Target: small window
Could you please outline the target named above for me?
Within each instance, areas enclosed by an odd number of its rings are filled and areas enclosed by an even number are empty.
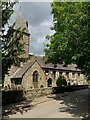
[[[69,72],[66,72],[66,76],[69,77]]]
[[[80,73],[78,73],[79,78],[80,77]]]
[[[75,78],[75,73],[72,73],[72,78]]]
[[[22,79],[20,79],[16,78],[18,79],[13,79],[11,80],[12,84],[19,85],[21,85],[22,81]]]
[[[59,72],[59,75],[62,76],[63,72]]]
[[[45,74],[48,75],[49,74],[49,70],[45,70]]]
[[[50,71],[46,70],[45,69],[45,73],[48,73]]]
[[[53,74],[55,80],[56,75],[56,71],[53,71]]]

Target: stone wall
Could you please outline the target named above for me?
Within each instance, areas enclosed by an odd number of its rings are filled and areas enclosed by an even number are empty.
[[[24,44],[24,48],[23,48],[25,51],[25,53],[19,56],[25,58],[29,57],[29,35],[27,34],[23,34],[23,39],[22,37],[21,43]]]
[[[10,81],[11,76],[20,68],[18,66],[12,65],[10,69],[8,70],[8,74],[5,75],[4,82],[4,86],[8,86],[8,83],[11,87],[11,79]]]
[[[33,99],[33,98],[47,95],[51,94],[52,91],[52,87],[47,87],[49,88],[40,88],[27,90],[24,91],[24,97],[27,99]]]

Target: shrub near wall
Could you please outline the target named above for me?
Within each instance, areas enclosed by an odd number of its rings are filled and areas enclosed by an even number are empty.
[[[2,91],[2,104],[4,105],[8,104],[22,101],[24,99],[23,96],[23,90],[9,90],[7,91]]]
[[[64,93],[65,91],[65,87],[63,86],[59,87],[53,87],[52,92],[52,94],[59,93]]]
[[[66,86],[67,84],[66,78],[63,76],[59,76],[56,82],[57,87]]]

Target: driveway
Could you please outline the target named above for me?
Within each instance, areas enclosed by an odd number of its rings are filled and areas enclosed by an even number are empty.
[[[16,114],[10,116],[10,118],[81,118],[86,116],[87,114],[88,116],[89,106],[90,106],[88,101],[90,94],[89,96],[90,91],[89,93],[90,90],[86,89],[82,90],[80,90],[72,92],[66,93],[65,94],[65,95],[61,97],[61,95],[59,94],[54,95],[54,97],[48,101],[44,102],[40,104],[35,105],[35,107],[28,111],[23,113],[24,114],[20,114],[19,112]]]

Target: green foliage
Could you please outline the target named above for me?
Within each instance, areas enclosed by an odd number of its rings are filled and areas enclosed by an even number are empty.
[[[2,9],[2,28],[3,26],[4,28],[7,23],[11,15],[14,11],[13,12],[13,7],[15,3],[16,2],[11,2],[7,0],[7,2],[2,2],[0,5]]]
[[[50,41],[50,44],[47,44],[47,48],[45,49],[46,61],[49,62],[56,64],[56,63],[60,63],[64,62],[65,64],[69,64],[73,63],[77,64],[77,67],[82,70],[82,74],[83,72],[87,78],[90,79],[90,2],[52,2],[51,5],[52,9],[51,13],[53,14],[53,27],[52,25],[51,29],[56,31],[55,32],[53,35],[50,36],[48,34],[47,37]]]
[[[23,96],[23,90],[11,90],[9,91],[2,91],[2,103],[3,105],[13,103],[22,101],[24,99]]]
[[[3,47],[2,48],[2,61],[3,59],[2,64],[2,69],[3,67],[2,71],[3,79],[4,77],[4,76],[7,72],[8,74],[8,69],[10,68],[12,64],[15,64],[19,66],[20,62],[25,60],[23,59],[25,58],[20,57],[21,54],[25,53],[24,49],[23,51],[24,46],[25,45],[21,43],[21,42],[23,35],[23,31],[21,32],[20,33],[18,29],[16,32],[13,30],[13,26],[8,29],[10,30],[8,30],[6,35],[3,35],[2,39],[3,37],[2,43]]]
[[[4,81],[4,78],[5,74],[8,74],[8,71],[12,64],[19,65],[20,65],[21,61],[23,62],[26,60],[20,56],[24,53],[25,53],[24,46],[25,45],[21,42],[23,35],[24,30],[20,31],[19,29],[15,31],[14,29],[13,31],[14,24],[13,26],[9,26],[8,23],[8,21],[10,17],[13,12],[13,7],[15,3],[16,2],[2,2],[2,14],[3,12],[2,17],[2,77]],[[5,27],[6,23],[8,26],[8,30],[6,34],[5,33]]]
[[[59,76],[59,77],[56,82],[57,87],[64,86],[68,85],[67,84],[66,80],[64,76]]]
[[[90,113],[89,113],[88,117],[81,119],[84,120],[90,120]]]
[[[0,84],[2,85],[2,80],[0,80]]]

